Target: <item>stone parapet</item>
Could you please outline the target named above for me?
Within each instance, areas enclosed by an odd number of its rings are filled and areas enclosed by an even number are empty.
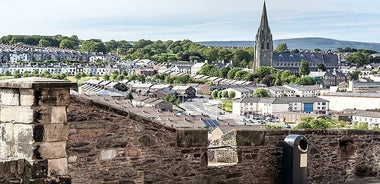
[[[69,133],[69,127],[67,123],[67,107],[70,97],[70,88],[77,85],[68,81],[31,77],[33,78],[27,78],[4,80],[0,81],[0,159],[5,160],[14,159],[12,160],[23,159],[30,165],[31,170],[39,170],[35,168],[44,168],[44,174],[36,174],[31,176],[30,181],[42,177],[41,181],[47,181],[46,177],[53,178],[57,178],[68,175],[66,147],[66,143]],[[65,178],[65,182],[69,181]],[[46,163],[41,165],[40,163]]]

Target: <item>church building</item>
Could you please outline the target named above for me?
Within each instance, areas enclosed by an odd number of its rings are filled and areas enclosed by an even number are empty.
[[[269,26],[265,0],[264,2],[260,25],[257,32],[256,36],[255,45],[254,68],[255,72],[260,66],[271,66],[276,69],[283,70],[289,70],[297,74],[300,64],[302,60],[306,60],[309,64],[310,71],[316,71],[318,67],[318,64],[323,63],[327,70],[332,70],[338,68],[339,60],[337,54],[323,53],[311,53],[307,52],[289,53],[273,53],[273,39],[271,31]]]

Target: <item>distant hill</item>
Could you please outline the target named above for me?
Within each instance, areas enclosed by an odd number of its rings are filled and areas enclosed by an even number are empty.
[[[285,42],[288,46],[289,49],[306,49],[313,50],[317,48],[324,50],[335,50],[338,48],[344,48],[349,47],[359,49],[367,49],[376,51],[380,52],[380,43],[355,42],[353,41],[343,41],[325,38],[295,38],[291,39],[280,39],[274,41],[274,48],[280,43]],[[202,45],[208,46],[231,47],[251,47],[254,45],[254,41],[204,41],[200,42],[196,42]]]

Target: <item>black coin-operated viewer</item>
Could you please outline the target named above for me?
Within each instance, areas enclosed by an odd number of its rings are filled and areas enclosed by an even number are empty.
[[[283,184],[303,184],[307,183],[307,170],[308,142],[305,136],[296,134],[290,134],[284,139],[283,150]]]

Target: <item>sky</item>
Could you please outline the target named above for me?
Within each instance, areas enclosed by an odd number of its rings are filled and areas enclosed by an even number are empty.
[[[76,35],[81,39],[88,39],[95,38],[107,41],[112,39],[133,41],[141,39],[160,40],[178,40],[189,39],[193,41],[227,41],[254,40],[260,20],[263,6],[263,0],[5,0],[1,2],[0,36],[11,35],[55,35],[59,34],[67,36]],[[266,0],[269,23],[274,39],[280,39],[310,37],[322,37],[342,40],[380,43],[380,5],[380,1],[371,0]]]

